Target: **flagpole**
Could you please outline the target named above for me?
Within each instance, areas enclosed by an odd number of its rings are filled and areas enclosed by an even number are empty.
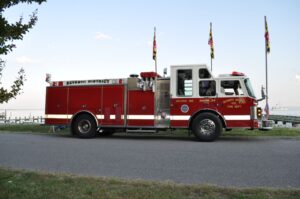
[[[155,62],[155,71],[156,75],[155,73],[154,88],[154,109],[155,119],[154,123],[155,127],[157,125],[157,121],[156,117],[158,114],[158,106],[157,89],[157,54],[156,37],[156,27],[154,27],[154,32],[153,49],[153,58]]]
[[[212,71],[212,57],[211,59],[211,73]]]
[[[267,52],[267,48],[266,46],[265,53],[265,64],[266,78],[266,103],[265,107],[267,107],[267,109],[269,109],[268,105],[269,107],[268,98],[269,98],[268,95],[268,67]],[[266,119],[268,119],[268,113],[266,115]],[[266,111],[270,112],[269,111],[269,110]]]
[[[208,43],[210,47],[210,55],[211,61],[210,59],[211,64],[210,62],[211,66],[211,71],[212,73],[213,64],[213,60],[211,59],[214,59],[214,50],[213,43],[212,28],[212,24],[210,21],[210,27],[209,38]]]
[[[157,57],[155,60],[155,71],[157,74]]]
[[[268,47],[269,38],[267,39],[266,37],[265,39],[265,65],[266,81],[266,106],[268,110],[267,111],[269,112],[269,108],[268,97],[269,99],[268,90],[268,55],[267,57],[268,51]],[[267,28],[267,20],[265,15],[264,17],[265,25],[265,29]],[[268,114],[270,113],[267,113],[266,115],[266,119],[268,119]],[[264,30],[267,31],[268,31],[268,30]]]
[[[212,35],[212,23],[210,21],[210,32]],[[212,55],[211,57],[211,73],[212,71]]]
[[[155,60],[154,58],[155,64],[155,73],[157,73],[157,54],[156,50],[157,52],[156,45],[156,27],[154,27],[154,35],[155,49]],[[153,47],[154,49],[154,46]]]
[[[268,105],[268,63],[267,54],[267,50],[265,53],[265,65],[266,79],[266,102]]]
[[[268,102],[268,67],[267,52],[267,41],[265,38],[265,61],[266,75],[266,93],[267,99],[266,97],[266,102]],[[264,17],[265,21],[265,25],[266,23],[266,16]]]
[[[267,21],[267,17],[265,15],[265,52],[266,68],[266,104],[265,109],[266,115],[266,119],[268,119],[270,113],[269,110],[269,97],[268,80],[268,54],[270,51],[270,39],[268,27]]]

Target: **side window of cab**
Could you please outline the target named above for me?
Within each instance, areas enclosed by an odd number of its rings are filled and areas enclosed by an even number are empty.
[[[227,80],[225,81],[221,81],[221,87],[220,87],[222,95],[229,96],[243,96],[244,94],[244,92],[243,91],[239,80]]]
[[[210,79],[212,78],[210,72],[206,69],[208,68],[200,68],[199,71],[199,95],[202,97],[215,96],[216,94],[216,84],[215,80]]]
[[[193,95],[193,91],[192,74],[192,69],[187,69],[183,70],[178,70],[177,73],[177,96],[186,97],[191,97]]]
[[[209,72],[206,68],[202,68],[200,69],[199,70],[199,78],[202,79],[207,79],[211,78],[211,74]]]
[[[216,94],[216,82],[213,80],[202,80],[204,81],[199,81],[199,95],[202,97],[215,96]]]

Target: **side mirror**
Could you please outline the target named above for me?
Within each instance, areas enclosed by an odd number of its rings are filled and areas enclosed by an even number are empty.
[[[259,99],[256,101],[261,101],[267,98],[266,97],[264,90],[265,89],[262,85],[261,92],[261,96],[263,97]]]

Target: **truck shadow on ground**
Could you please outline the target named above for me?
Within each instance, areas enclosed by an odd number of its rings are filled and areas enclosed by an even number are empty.
[[[202,142],[198,140],[192,135],[190,136],[186,135],[182,135],[164,134],[145,134],[119,133],[115,133],[117,134],[106,136],[105,136],[98,134],[93,138],[88,138],[90,139],[94,139],[123,140],[150,140],[155,140],[170,141],[174,140],[175,141],[185,141],[198,142]],[[240,136],[221,136],[216,140],[212,142],[234,142],[232,141],[241,142],[254,142],[263,141],[267,139],[265,138],[256,137]],[[55,134],[51,135],[60,137],[76,139],[82,139],[84,138],[79,138],[70,134]]]

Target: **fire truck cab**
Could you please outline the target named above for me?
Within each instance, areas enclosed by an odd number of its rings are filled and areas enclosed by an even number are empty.
[[[176,65],[171,67],[170,77],[162,77],[154,72],[143,72],[139,75],[132,75],[128,78],[114,79],[90,80],[62,81],[52,81],[46,89],[45,123],[49,125],[70,125],[72,134],[83,138],[87,138],[95,136],[97,131],[106,134],[112,134],[116,129],[129,130],[142,130],[149,129],[154,130],[177,129],[181,128],[186,129],[193,134],[198,139],[204,141],[212,141],[218,138],[224,128],[246,128],[253,129],[258,127],[256,112],[257,102],[248,77],[241,73],[235,72],[231,74],[214,77],[208,69],[206,65]]]

